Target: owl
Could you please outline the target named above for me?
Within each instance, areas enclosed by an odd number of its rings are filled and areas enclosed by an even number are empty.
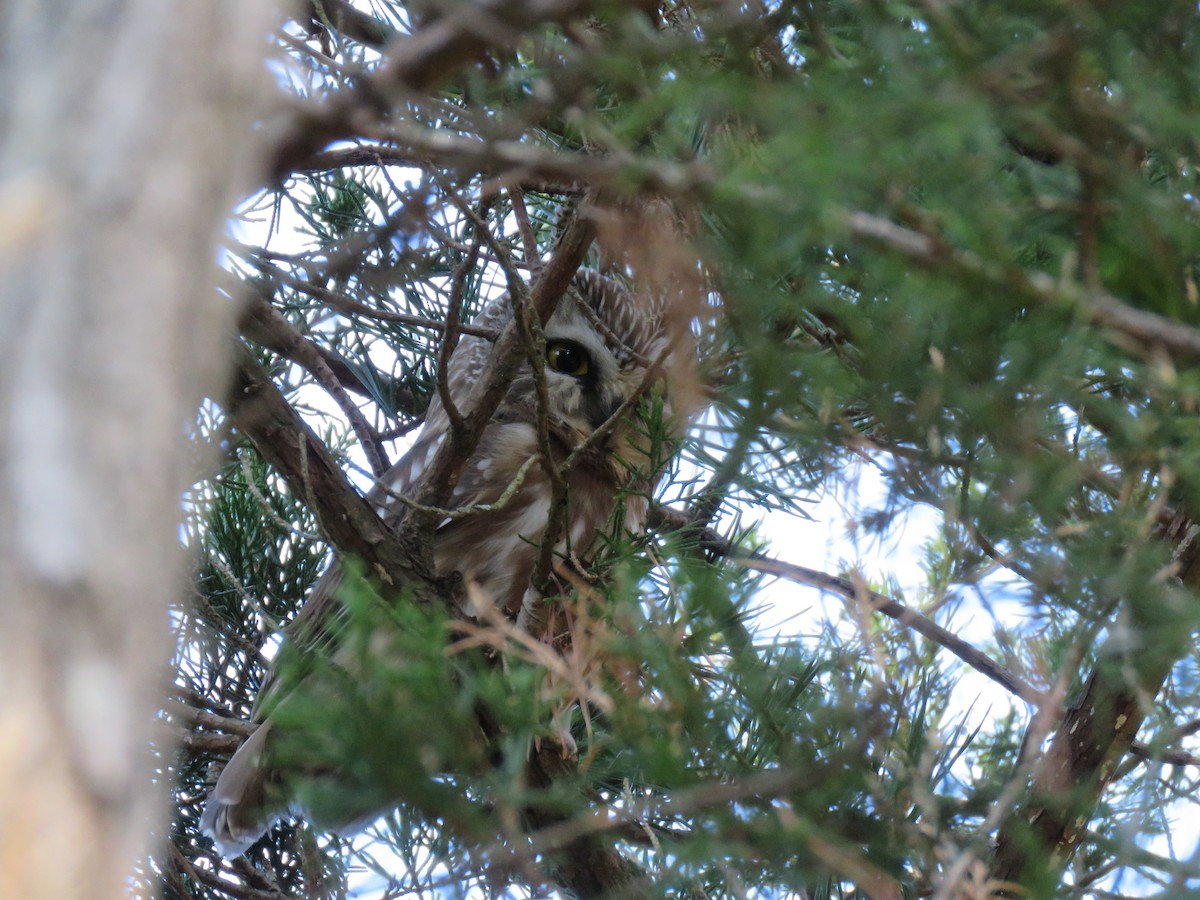
[[[550,514],[552,481],[538,456],[547,445],[556,465],[582,447],[567,475],[567,524],[555,547],[556,558],[586,562],[596,549],[599,535],[613,520],[635,535],[643,530],[653,478],[651,448],[662,444],[664,424],[668,440],[682,429],[685,416],[671,409],[671,382],[689,367],[694,351],[688,319],[670,306],[633,293],[593,271],[581,270],[544,327],[544,381],[545,435],[539,438],[539,380],[528,360],[518,372],[455,485],[446,509],[464,514],[447,515],[432,538],[433,565],[440,576],[459,572],[473,598],[482,598],[515,622],[532,591],[530,581]],[[267,760],[274,722],[268,717],[235,753],[209,795],[200,826],[226,857],[240,855],[284,814],[305,811],[288,800],[285,779]],[[436,453],[451,425],[440,399],[434,399],[419,438],[367,496],[393,528],[406,514],[405,500]],[[452,401],[460,408],[485,370],[493,344],[486,338],[464,335],[447,364],[447,388]],[[339,570],[335,563],[317,584],[296,621],[319,621],[334,604]],[[507,294],[487,306],[473,324],[498,333],[513,316],[512,301]],[[665,410],[656,436],[645,411]],[[634,402],[652,390],[664,403]],[[255,707],[272,689],[268,681]],[[601,428],[601,439],[588,441]],[[335,822],[329,830],[345,830]]]

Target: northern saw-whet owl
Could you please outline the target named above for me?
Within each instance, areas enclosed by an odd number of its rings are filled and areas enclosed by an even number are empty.
[[[624,404],[653,385],[665,411],[658,439],[678,437],[685,420],[678,397],[672,410],[672,381],[683,382],[680,373],[690,373],[695,350],[688,317],[664,303],[634,294],[616,282],[588,269],[580,271],[545,326],[544,371],[549,444],[557,465],[607,422],[608,434],[585,452],[568,475],[566,530],[555,546],[555,557],[587,562],[595,551],[599,535],[614,519],[633,535],[643,531],[653,480],[647,402]],[[518,620],[548,521],[552,492],[550,477],[538,462],[528,467],[518,490],[503,504],[442,522],[432,541],[433,563],[439,576],[459,572],[474,596],[489,600],[511,620]],[[200,824],[224,856],[239,856],[284,814],[308,812],[288,796],[287,775],[270,764],[272,720],[269,716],[233,755],[210,793]],[[533,368],[525,361],[465,465],[446,508],[455,509],[496,504],[526,463],[539,452],[537,383]],[[393,527],[403,518],[406,507],[398,498],[408,495],[439,447],[451,424],[441,402],[435,397],[418,440],[367,496]],[[493,345],[486,337],[463,336],[447,364],[447,385],[451,398],[460,406],[483,374]],[[507,294],[488,305],[472,324],[498,333],[514,315]],[[336,562],[314,588],[300,617],[309,616],[312,607],[330,605],[341,577]],[[272,688],[268,682],[255,706],[258,711]],[[346,823],[320,823],[337,832]],[[386,812],[386,806],[355,822]]]

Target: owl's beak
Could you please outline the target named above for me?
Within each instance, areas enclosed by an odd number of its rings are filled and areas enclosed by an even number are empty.
[[[593,429],[598,428],[614,415],[616,414],[623,404],[623,400],[615,400],[609,403],[601,403],[593,407],[589,419],[589,423]]]

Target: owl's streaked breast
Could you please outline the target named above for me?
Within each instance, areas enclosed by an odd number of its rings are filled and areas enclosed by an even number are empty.
[[[515,617],[521,605],[547,525],[553,488],[544,470],[536,463],[527,473],[521,487],[502,508],[456,519],[440,527],[434,542],[434,565],[442,576],[457,571],[480,588],[501,609]],[[527,460],[538,452],[535,427],[525,423],[503,423],[488,427],[477,451],[467,465],[455,495],[457,507],[496,503]],[[588,559],[596,534],[610,523],[619,488],[608,463],[603,463],[608,471],[598,472],[585,463],[568,475],[568,533],[556,543],[556,554],[572,553],[582,560]],[[644,514],[645,499],[633,496],[631,514],[639,527]]]

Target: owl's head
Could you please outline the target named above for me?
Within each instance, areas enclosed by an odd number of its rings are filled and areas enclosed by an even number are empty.
[[[558,452],[569,453],[585,442],[628,401],[644,392],[656,401],[633,404],[595,445],[597,454],[641,469],[656,423],[647,422],[649,410],[661,411],[667,433],[655,436],[669,438],[681,432],[692,404],[684,397],[695,384],[694,366],[695,348],[690,329],[691,315],[662,300],[634,293],[616,281],[586,269],[578,273],[545,326],[544,373],[550,437]],[[450,359],[448,383],[451,397],[464,402],[484,373],[493,342],[480,336],[464,336]],[[536,425],[539,388],[533,368],[526,362],[514,379],[505,398],[492,417],[496,423]],[[473,323],[498,333],[513,317],[511,298],[506,294],[490,303]],[[449,425],[440,399],[435,396],[426,419],[426,432],[439,433]]]
[[[633,456],[624,462],[640,464],[649,449],[651,424],[648,414],[655,404],[648,398],[661,399],[662,423],[668,432],[657,437],[669,437],[682,426],[672,415],[670,383],[681,362],[694,355],[694,344],[686,327],[672,329],[661,301],[633,294],[622,285],[591,270],[581,270],[545,326],[544,370],[551,433],[569,452],[632,401],[600,446],[613,454]],[[519,396],[525,406],[532,400],[536,387],[531,369],[515,379],[512,396]],[[638,404],[639,394],[646,394],[646,402]]]
[[[583,434],[602,426],[640,388],[647,386],[647,372],[655,365],[661,366],[668,344],[652,305],[629,293],[618,284],[586,269],[577,276],[572,290],[561,301],[544,328],[545,342],[544,370],[551,414],[572,423]]]

